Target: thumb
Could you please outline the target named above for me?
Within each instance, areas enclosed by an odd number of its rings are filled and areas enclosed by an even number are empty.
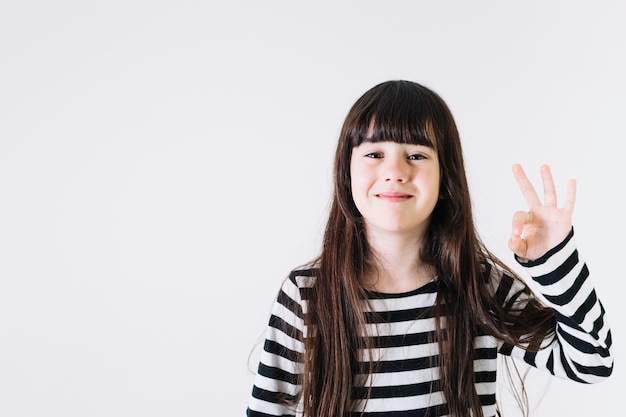
[[[512,234],[517,236],[521,238],[524,230],[524,226],[532,221],[532,213],[523,211],[519,211],[514,213],[512,221]]]
[[[509,248],[520,258],[524,258],[527,252],[528,247],[527,243],[524,239],[523,233],[525,225],[533,219],[530,212],[519,211],[514,213],[512,223],[512,232],[508,244]]]
[[[512,233],[509,239],[508,245],[511,251],[520,258],[525,259],[528,247],[527,242],[523,240],[523,238],[519,234]]]

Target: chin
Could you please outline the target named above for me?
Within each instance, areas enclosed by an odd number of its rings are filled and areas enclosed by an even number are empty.
[[[414,226],[411,226],[403,224],[386,224],[382,225],[376,225],[375,228],[381,232],[396,234],[401,235],[415,235],[419,234],[418,230],[420,230]]]

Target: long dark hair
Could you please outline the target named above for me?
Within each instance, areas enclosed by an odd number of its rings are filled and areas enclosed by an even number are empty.
[[[554,333],[553,311],[544,308],[533,297],[523,313],[493,300],[493,292],[488,289],[489,265],[497,265],[516,280],[515,274],[485,248],[475,229],[459,134],[450,110],[441,97],[431,90],[417,83],[406,81],[388,81],[375,86],[358,99],[349,111],[341,130],[334,161],[334,191],[320,257],[315,262],[317,266],[316,280],[309,297],[306,319],[307,329],[300,399],[307,417],[336,417],[355,410],[351,391],[365,382],[356,378],[360,349],[369,349],[365,328],[363,305],[366,295],[361,280],[374,261],[367,242],[363,220],[351,196],[350,158],[353,148],[365,141],[390,141],[432,146],[437,151],[441,175],[440,198],[433,212],[420,258],[434,267],[439,278],[439,287],[435,308],[437,323],[435,335],[439,348],[439,362],[440,376],[449,414],[456,417],[467,416],[469,409],[475,417],[482,416],[481,402],[475,389],[473,346],[474,338],[480,334],[493,335],[511,345],[537,345],[537,341]]]

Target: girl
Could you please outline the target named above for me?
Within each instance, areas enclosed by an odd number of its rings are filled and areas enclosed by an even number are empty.
[[[588,269],[577,253],[571,220],[575,197],[575,181],[569,181],[564,206],[558,209],[553,181],[548,166],[541,167],[544,192],[543,204],[519,164],[512,169],[530,210],[514,214],[509,247],[540,287],[545,301],[541,302],[514,272],[485,248],[474,226],[459,137],[452,115],[441,97],[423,86],[409,81],[390,81],[375,86],[359,98],[348,113],[339,138],[334,165],[334,194],[320,256],[309,265],[293,271],[282,287],[272,313],[247,415],[251,417],[303,415],[309,417],[370,416],[494,416],[499,414],[496,402],[497,353],[513,357],[558,376],[586,383],[598,382],[612,373],[611,338],[603,308],[588,277]]]

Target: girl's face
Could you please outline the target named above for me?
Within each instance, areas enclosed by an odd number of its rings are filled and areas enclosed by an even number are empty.
[[[435,149],[423,145],[401,144],[389,141],[375,143],[365,142],[352,149],[350,170],[352,197],[365,222],[367,233],[399,233],[422,237],[427,229],[431,214],[439,198],[440,172],[438,157]]]

